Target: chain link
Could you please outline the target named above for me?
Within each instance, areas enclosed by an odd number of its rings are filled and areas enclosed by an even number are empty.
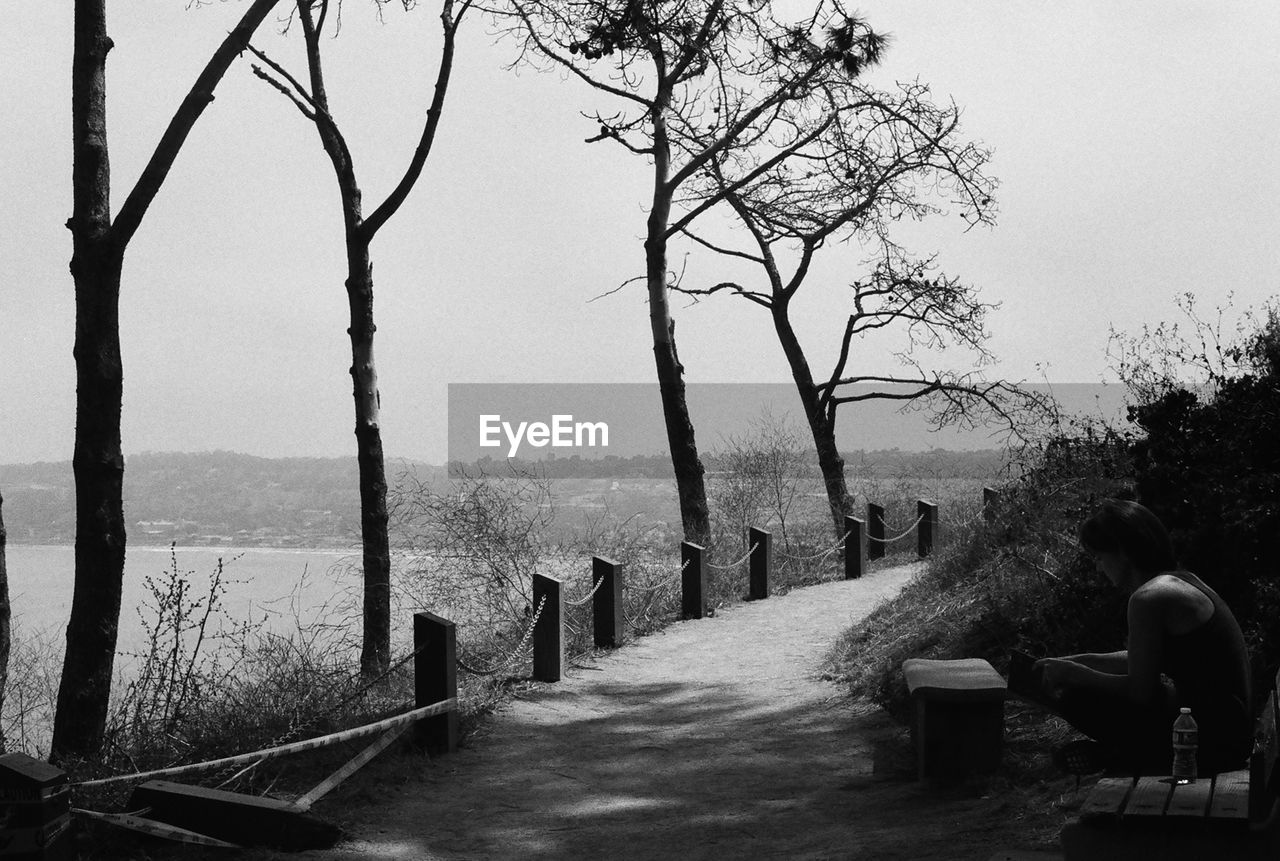
[[[604,583],[606,578],[602,576],[595,584],[587,595],[581,599],[573,601],[566,601],[566,606],[582,606],[591,600]]]
[[[802,556],[791,555],[780,551],[777,552],[780,557],[794,561],[811,561],[825,558],[839,550],[843,549],[846,540],[852,532],[851,530],[845,532],[834,546],[828,549],[812,555]]]
[[[643,586],[636,586],[630,587],[637,591],[651,593],[670,586],[674,584],[678,578],[682,577],[691,560],[685,560],[679,569],[673,574],[668,576],[654,584]]]
[[[925,518],[926,515],[923,514],[918,517],[916,521],[904,531],[898,535],[891,537],[872,539],[881,543],[886,544],[898,541],[910,535]]]
[[[546,604],[547,597],[544,593],[540,600],[538,607],[518,644],[508,656],[506,660],[489,668],[477,668],[468,664],[459,655],[456,659],[457,666],[470,674],[478,676],[485,676],[494,675],[510,667],[521,655],[534,631]]]
[[[758,547],[759,542],[752,544],[746,553],[739,559],[734,562],[723,565],[715,565],[708,562],[703,562],[706,566],[715,570],[719,570],[723,571],[732,569],[749,559],[751,555]]]

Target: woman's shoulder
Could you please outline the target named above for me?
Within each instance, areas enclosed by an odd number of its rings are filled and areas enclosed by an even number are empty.
[[[1130,601],[1138,607],[1161,613],[1167,622],[1178,632],[1205,620],[1213,614],[1214,604],[1212,598],[1194,581],[1199,579],[1185,571],[1177,572],[1170,571],[1159,574],[1151,578],[1133,593]]]

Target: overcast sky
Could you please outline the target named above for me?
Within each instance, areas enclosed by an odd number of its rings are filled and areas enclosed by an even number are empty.
[[[996,227],[965,232],[958,215],[904,228],[899,237],[1002,305],[990,320],[998,377],[1090,383],[1108,377],[1107,335],[1178,317],[1175,297],[1194,290],[1204,308],[1259,305],[1275,292],[1280,220],[1280,4],[1173,2],[872,2],[857,5],[872,25],[894,37],[876,82],[919,79],[964,108],[963,133],[994,148],[1000,212]],[[411,200],[374,243],[378,359],[387,454],[435,460],[444,457],[446,385],[451,382],[651,382],[653,362],[642,288],[589,301],[642,271],[647,166],[613,147],[583,144],[595,127],[578,115],[589,97],[561,76],[505,70],[512,54],[477,17],[466,26],[436,152]],[[354,453],[340,217],[333,177],[311,126],[242,61],[232,68],[127,252],[122,291],[125,451],[233,449],[263,456]],[[0,32],[0,252],[0,463],[70,458],[74,432],[73,287],[69,272],[71,2],[8,4]],[[346,0],[343,33],[327,47],[331,101],[352,145],[369,212],[397,180],[416,140],[436,69],[438,20],[430,1],[408,14],[394,8],[379,25],[368,0]],[[171,113],[244,4],[234,1],[191,10],[183,0],[118,0],[110,5],[109,128],[115,207],[122,202]],[[762,309],[726,299],[676,307],[678,346],[690,382],[784,382],[789,374]],[[825,263],[831,283],[814,286],[796,311],[819,368],[835,354],[844,279],[855,277],[862,253],[846,246]],[[256,42],[300,72],[299,44],[272,24]],[[891,372],[886,346],[869,344],[856,355],[852,371]],[[693,258],[689,276],[715,278],[715,268]]]

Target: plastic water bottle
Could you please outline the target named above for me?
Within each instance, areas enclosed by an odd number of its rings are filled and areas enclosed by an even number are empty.
[[[1173,756],[1172,775],[1178,784],[1194,783],[1197,778],[1198,727],[1189,708],[1183,707],[1173,725],[1172,732]]]

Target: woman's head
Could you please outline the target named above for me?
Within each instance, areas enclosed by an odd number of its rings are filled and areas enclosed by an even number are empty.
[[[1150,510],[1138,503],[1124,500],[1109,499],[1081,525],[1080,540],[1083,547],[1094,555],[1115,554],[1122,556],[1139,573],[1147,577],[1176,568],[1177,564],[1169,535],[1163,524]]]

